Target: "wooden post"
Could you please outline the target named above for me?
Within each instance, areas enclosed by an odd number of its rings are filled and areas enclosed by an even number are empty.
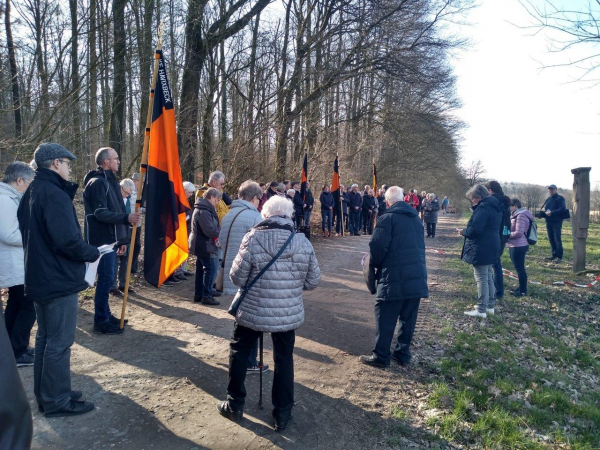
[[[585,270],[586,260],[586,240],[588,235],[590,208],[590,180],[589,175],[591,167],[573,169],[570,171],[574,174],[573,193],[572,234],[573,236],[573,273],[577,273]]]

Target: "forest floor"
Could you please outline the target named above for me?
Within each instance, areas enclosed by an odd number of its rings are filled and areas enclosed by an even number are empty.
[[[460,238],[452,231],[465,220],[456,215],[441,216],[436,239],[426,239],[430,298],[422,300],[413,345],[413,359],[409,367],[371,368],[358,363],[358,355],[370,353],[374,342],[373,298],[365,288],[360,260],[368,250],[369,237],[312,238],[323,276],[320,287],[304,295],[306,321],[297,332],[295,352],[295,417],[286,431],[278,434],[272,427],[270,392],[272,384],[272,348],[269,337],[265,337],[265,360],[271,367],[264,377],[264,410],[258,408],[258,374],[247,375],[246,384],[248,394],[244,419],[239,425],[220,416],[215,408],[226,396],[228,357],[233,320],[226,312],[232,297],[221,297],[221,306],[209,307],[193,303],[193,279],[169,288],[156,289],[136,278],[128,309],[129,324],[122,336],[93,335],[93,289],[81,293],[76,341],[72,351],[73,389],[84,391],[84,399],[95,403],[96,410],[80,417],[47,419],[36,411],[31,367],[19,369],[34,412],[34,449],[239,449],[286,448],[294,449],[483,448],[597,448],[600,423],[600,398],[597,392],[600,341],[598,326],[599,300],[597,287],[586,290],[538,286],[532,296],[522,299],[504,299],[496,316],[477,321],[461,314],[476,298],[470,267],[458,262]],[[114,315],[119,315],[121,299],[110,298]]]

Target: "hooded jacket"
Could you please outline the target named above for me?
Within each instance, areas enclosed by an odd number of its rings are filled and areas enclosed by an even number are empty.
[[[237,288],[233,283],[229,275],[233,262],[239,250],[242,240],[248,231],[263,219],[257,209],[250,203],[244,200],[238,199],[233,201],[230,212],[223,218],[219,238],[224,256],[224,261],[223,294],[228,295],[233,295],[237,292]]]
[[[427,275],[423,226],[416,210],[404,201],[398,201],[391,206],[378,218],[377,225],[369,244],[370,250],[370,261],[377,271],[377,285],[376,300],[394,301],[425,298],[429,296],[427,281]]]
[[[427,199],[423,199],[422,208],[425,223],[437,223],[438,219],[438,212],[440,208],[439,202],[437,198],[436,198],[431,201]]]
[[[85,263],[94,261],[100,256],[97,248],[88,244],[82,239],[80,227],[72,201],[79,185],[65,180],[57,173],[48,169],[38,168],[35,177],[21,200],[17,214],[23,241],[25,270],[25,294],[36,302],[47,304],[58,298],[77,293],[89,287],[84,279],[85,273]]]
[[[206,258],[215,257],[219,251],[214,240],[219,237],[220,230],[218,217],[214,206],[206,199],[201,197],[196,200],[194,212],[192,218],[192,230],[189,239],[189,249],[192,254],[200,258]]]
[[[121,194],[121,187],[114,173],[110,170],[104,170],[98,167],[87,174],[84,179],[85,188],[83,193],[85,214],[84,227],[84,233],[86,240],[89,244],[97,247],[103,245],[116,243],[120,245],[129,243],[130,233],[130,227],[123,198]]]
[[[248,292],[240,306],[235,321],[244,327],[263,332],[283,332],[293,330],[301,326],[304,321],[304,312],[302,291],[315,289],[320,281],[320,270],[313,247],[303,233],[296,233],[284,252],[253,286]],[[241,288],[251,281],[272,259],[285,243],[294,229],[293,221],[285,217],[273,216],[259,223],[243,238],[239,252],[235,258],[230,273],[231,279],[235,285]]]
[[[6,288],[24,284],[24,260],[23,243],[19,227],[17,216],[17,210],[23,194],[18,191],[8,184],[0,182],[0,227],[0,288]]]
[[[501,242],[501,252],[510,237],[511,223],[510,198],[503,194],[495,193],[491,195],[498,200],[501,204],[503,208],[502,211],[502,217],[499,230]]]
[[[219,226],[220,225],[223,217],[227,214],[230,208],[227,204],[231,205],[232,201],[225,193],[221,191],[222,197],[217,205],[215,209],[218,217]],[[202,198],[203,193],[207,191],[211,186],[206,183],[200,187],[196,193],[196,200]]]
[[[526,235],[532,222],[535,220],[531,211],[525,208],[521,208],[514,211],[511,216],[511,232],[510,237],[507,243],[507,247],[521,247],[529,245]]]
[[[465,238],[462,252],[461,259],[466,262],[473,265],[490,265],[495,263],[498,259],[500,255],[500,233],[499,233],[503,210],[503,206],[494,196],[488,196],[472,207],[473,212],[466,228],[462,230],[462,234]]]

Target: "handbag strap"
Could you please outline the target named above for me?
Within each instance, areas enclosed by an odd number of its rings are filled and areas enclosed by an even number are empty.
[[[227,240],[223,257],[222,263],[222,267],[226,266],[225,265],[226,257],[230,240],[230,234],[233,227],[234,223],[237,218],[246,208],[242,208],[235,216],[232,221],[230,225],[230,227],[227,234]]]
[[[287,240],[276,255],[272,259],[257,275],[252,281],[245,286],[244,290],[244,294],[248,292],[252,287],[264,274],[274,262],[278,259],[289,244],[292,240],[295,234],[296,233],[292,231],[289,236]]]

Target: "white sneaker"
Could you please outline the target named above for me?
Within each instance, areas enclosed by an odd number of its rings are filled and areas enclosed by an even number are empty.
[[[486,318],[488,314],[484,313],[480,313],[476,308],[475,310],[467,311],[464,312],[464,314],[471,317],[475,317]]]
[[[487,310],[487,314],[490,315],[494,315],[495,313],[495,309],[493,308],[488,308]]]

